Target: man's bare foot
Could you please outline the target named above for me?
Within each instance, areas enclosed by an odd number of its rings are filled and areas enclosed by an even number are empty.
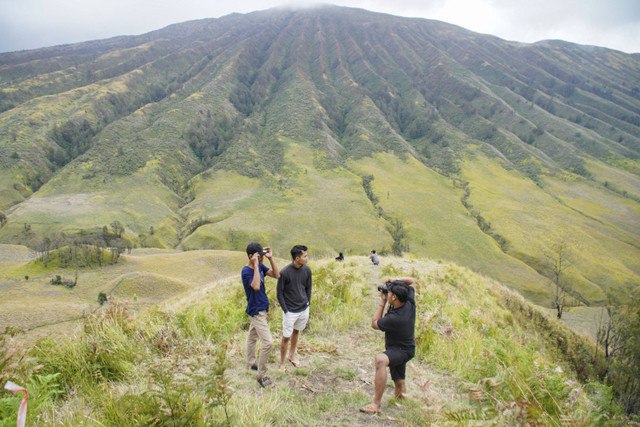
[[[283,364],[282,363],[279,367],[279,370],[282,372],[287,372],[287,369],[285,365]]]
[[[288,359],[291,364],[295,367],[298,368],[300,366],[300,362],[299,360],[288,358],[290,359]]]
[[[365,406],[361,408],[360,407],[360,412],[362,412],[368,414],[379,414],[381,411],[380,406],[373,403],[370,404]]]
[[[396,393],[395,396],[396,399],[405,399],[409,398],[409,395],[405,393]]]

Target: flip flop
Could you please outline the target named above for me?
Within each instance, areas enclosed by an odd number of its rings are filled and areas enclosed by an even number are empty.
[[[370,404],[360,408],[360,410],[359,411],[363,413],[370,414],[380,414],[381,410],[377,408],[372,404]]]
[[[289,362],[296,368],[298,368],[300,366],[300,362],[299,361],[295,361],[291,359],[288,359]]]

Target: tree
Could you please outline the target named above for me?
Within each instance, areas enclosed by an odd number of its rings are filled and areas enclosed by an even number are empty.
[[[567,306],[567,299],[570,288],[564,274],[567,268],[571,267],[570,252],[569,244],[565,239],[560,239],[553,244],[550,252],[546,253],[545,255],[552,280],[556,287],[553,302],[553,306],[556,310],[558,319],[560,319]]]
[[[621,303],[618,295],[609,294],[607,298],[606,317],[602,316],[599,320],[597,335],[597,344],[602,346],[607,365],[604,376],[607,383],[612,386],[615,395],[627,415],[640,414],[640,297],[637,291],[631,290],[624,295],[631,295],[631,299]]]
[[[407,237],[408,237],[403,225],[402,221],[396,218],[388,218],[389,222],[388,229],[393,239],[392,251],[394,255],[398,256],[402,256],[403,252],[410,250],[406,242]]]
[[[124,233],[124,227],[120,222],[116,220],[110,224],[113,231],[113,233],[116,237],[121,238],[123,233]]]

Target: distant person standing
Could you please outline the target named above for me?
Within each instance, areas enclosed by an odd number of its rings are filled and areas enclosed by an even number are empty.
[[[373,265],[379,265],[380,260],[376,252],[376,250],[372,250],[369,257]]]
[[[296,358],[296,354],[299,332],[305,329],[309,318],[310,305],[312,289],[312,274],[310,269],[307,265],[308,261],[307,247],[303,245],[296,245],[290,250],[292,262],[281,271],[277,286],[277,298],[283,312],[282,331],[282,338],[280,348],[280,370],[286,370],[285,363],[286,358],[295,367],[300,366],[300,361]],[[289,353],[287,358],[287,349],[289,345]]]
[[[257,371],[257,380],[261,387],[267,387],[273,384],[271,380],[266,374],[268,359],[270,355],[273,343],[267,320],[267,313],[270,306],[265,287],[265,275],[279,280],[280,274],[273,257],[271,248],[264,248],[259,243],[253,242],[246,247],[248,262],[242,269],[241,276],[247,300],[246,314],[251,317],[246,346],[247,352],[246,356],[247,366]],[[256,365],[256,343],[259,338],[261,342],[260,357]],[[265,255],[270,262],[271,270],[262,263]]]

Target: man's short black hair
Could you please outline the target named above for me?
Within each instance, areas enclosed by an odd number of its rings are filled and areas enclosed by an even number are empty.
[[[395,280],[397,281],[392,282],[387,285],[388,290],[394,294],[398,299],[402,303],[406,302],[409,298],[410,293],[409,286],[404,282],[399,280]]]
[[[300,256],[305,252],[307,251],[307,247],[303,245],[297,245],[293,246],[290,252],[292,257],[292,260],[294,260],[299,256]]]
[[[375,254],[376,252],[376,250],[372,250],[371,253]]]
[[[246,248],[246,252],[249,257],[253,255],[255,253],[259,253],[259,255],[263,255],[264,251],[262,245],[256,242],[252,242],[248,244]]]

